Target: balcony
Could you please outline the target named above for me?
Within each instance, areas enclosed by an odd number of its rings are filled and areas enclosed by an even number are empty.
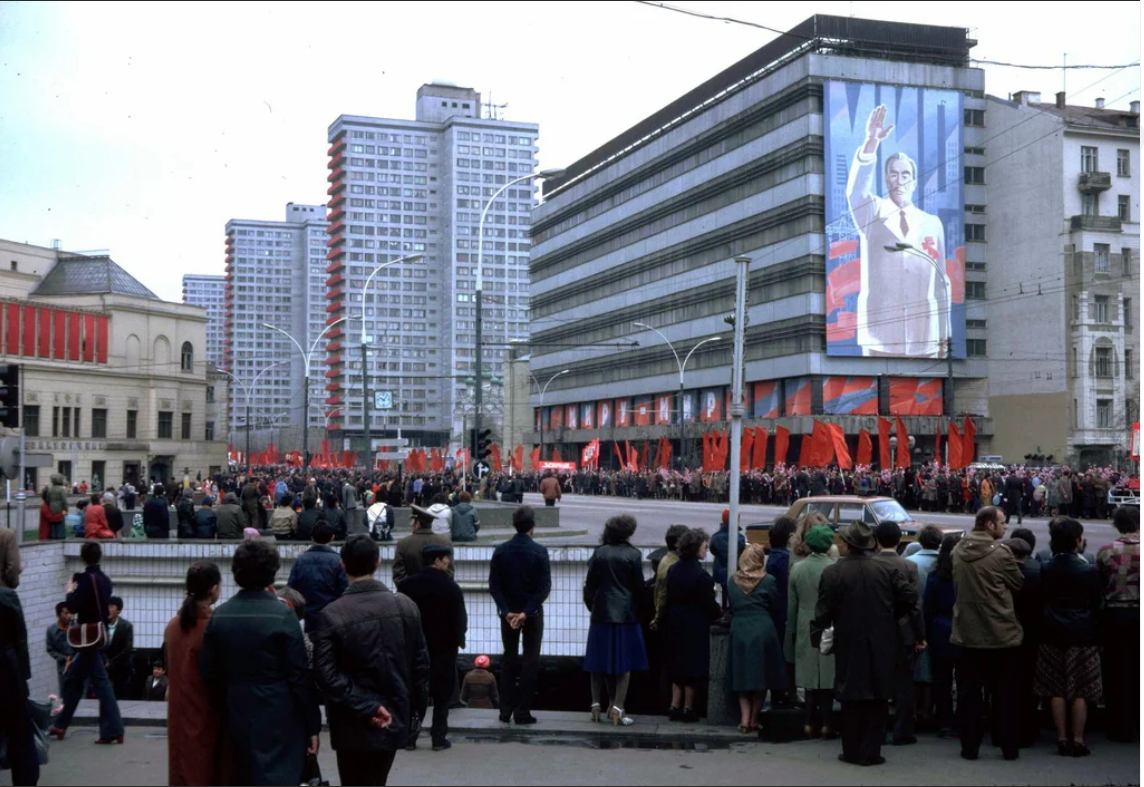
[[[330,173],[327,178],[327,182],[334,182],[339,180],[343,177],[345,173],[344,169],[339,167]]]
[[[344,277],[339,273],[327,279],[325,285],[328,289],[336,286],[344,281]]]
[[[327,191],[327,195],[332,195],[339,191],[341,191],[345,189],[347,185],[343,180],[342,182],[334,183]]]
[[[338,208],[332,210],[327,217],[327,221],[331,223],[337,222],[343,219],[345,215],[344,207],[339,206]]]
[[[1107,172],[1083,172],[1079,174],[1078,183],[1078,188],[1082,193],[1089,194],[1097,194],[1111,189],[1111,174]]]
[[[327,207],[333,209],[345,202],[347,196],[343,193],[342,193],[335,196],[327,203]]]
[[[337,168],[344,162],[345,158],[344,153],[340,152],[332,157],[330,161],[327,166],[327,168],[332,170]]]
[[[1120,218],[1115,216],[1083,215],[1077,215],[1070,218],[1070,232],[1088,231],[1115,232],[1122,232],[1122,223]]]
[[[326,274],[332,274],[337,271],[345,268],[344,254],[339,254],[337,260],[336,260],[326,267]]]

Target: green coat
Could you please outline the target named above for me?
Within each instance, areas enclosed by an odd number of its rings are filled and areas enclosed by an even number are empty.
[[[795,663],[795,683],[797,687],[809,690],[833,689],[835,680],[835,665],[833,656],[823,656],[810,642],[810,623],[814,619],[820,581],[823,571],[834,562],[827,554],[813,554],[795,564],[791,571],[788,598],[788,615],[784,646],[786,660]]]
[[[774,621],[780,601],[777,583],[773,575],[765,575],[749,596],[745,594],[732,579],[727,586],[732,614],[728,659],[728,680],[731,690],[736,693],[786,690],[787,686],[787,673],[780,640]]]

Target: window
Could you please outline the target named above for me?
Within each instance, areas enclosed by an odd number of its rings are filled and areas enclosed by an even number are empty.
[[[1122,248],[1121,256],[1123,268],[1123,275],[1128,278],[1132,273],[1132,260],[1133,250],[1130,248]]]
[[[40,437],[39,425],[40,419],[40,407],[25,405],[23,408],[23,423],[24,433],[26,437]]]
[[[1119,149],[1117,152],[1117,175],[1121,177],[1131,177],[1131,172],[1130,150],[1125,149]]]
[[[107,486],[106,465],[106,461],[97,460],[92,462],[92,489],[97,490]]]
[[[173,413],[169,411],[160,411],[158,414],[158,439],[173,439]]]
[[[1097,147],[1081,146],[1081,171],[1084,173],[1093,173],[1098,171],[1098,151]]]
[[[207,421],[205,425],[205,430],[204,437],[205,441],[210,442],[215,441],[215,422],[211,421]]]
[[[1080,305],[1080,300],[1078,295],[1072,296],[1073,312],[1073,320],[1079,322],[1081,318]]]
[[[183,413],[181,421],[181,439],[186,440],[191,440],[192,417],[192,413]]]
[[[1082,214],[1085,216],[1095,216],[1099,214],[1098,196],[1095,194],[1082,194]]]
[[[967,339],[967,357],[982,358],[987,357],[987,342],[983,339]]]
[[[1123,325],[1126,330],[1131,331],[1133,327],[1132,316],[1132,309],[1133,301],[1129,298],[1123,298]]]
[[[1072,352],[1072,377],[1075,378],[1079,377],[1079,359],[1077,347],[1073,347]],[[1075,401],[1074,406],[1075,408]]]
[[[1110,244],[1097,244],[1094,244],[1094,264],[1096,273],[1110,273],[1111,269],[1110,260]]]
[[[1107,429],[1112,428],[1112,400],[1102,399],[1097,400],[1097,429]]]
[[[1093,322],[1104,324],[1109,323],[1109,304],[1110,300],[1109,296],[1098,296],[1094,297],[1091,314]]]
[[[1110,378],[1113,376],[1112,365],[1112,349],[1107,347],[1098,347],[1095,351],[1095,376],[1099,378]]]
[[[966,325],[967,329],[979,329],[983,330],[987,328],[987,320],[981,319],[966,319]]]
[[[1131,204],[1129,195],[1118,195],[1118,216],[1122,222],[1131,222]]]
[[[964,109],[964,126],[983,127],[985,124],[985,110],[979,109]]]
[[[966,212],[973,214],[981,215],[986,213],[986,206],[984,205],[966,204],[964,207]]]
[[[94,439],[106,439],[107,435],[107,409],[92,409],[92,432],[91,437]]]
[[[987,150],[983,147],[972,147],[968,146],[964,148],[964,154],[977,155],[985,155]]]
[[[137,438],[137,410],[127,410],[126,439],[132,440]]]
[[[968,242],[985,242],[985,225],[981,224],[965,224],[965,240]]]
[[[966,297],[971,300],[985,300],[986,298],[985,282],[966,282]]]
[[[966,185],[985,185],[985,167],[964,167],[964,181]]]
[[[1126,379],[1130,380],[1134,379],[1133,366],[1133,353],[1131,349],[1125,349],[1124,364],[1125,368],[1124,373]]]
[[[213,385],[207,387],[206,396],[206,403],[215,403],[215,389]]]

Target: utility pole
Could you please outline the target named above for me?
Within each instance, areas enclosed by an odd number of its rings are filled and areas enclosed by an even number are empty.
[[[365,451],[367,458],[367,466],[372,474],[374,466],[370,417],[371,417],[370,396],[367,354],[367,346],[364,333],[360,344],[362,364],[363,386],[363,405],[362,403],[365,444]]]
[[[741,256],[735,258],[736,268],[736,278],[731,418],[731,442],[729,500],[730,515],[727,568],[729,577],[738,567],[738,552],[740,493],[740,467],[742,447],[742,423],[745,409],[743,379],[745,330],[747,319],[747,287],[749,267],[752,258]]]

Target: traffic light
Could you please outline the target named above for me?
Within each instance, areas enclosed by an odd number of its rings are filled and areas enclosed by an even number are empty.
[[[20,376],[20,365],[1,363],[0,368],[0,424],[9,428],[18,428],[20,424],[20,416],[19,412],[20,398],[19,384]]]
[[[477,450],[473,457],[478,461],[485,461],[492,453],[492,429],[482,429],[478,437],[478,441]]]

